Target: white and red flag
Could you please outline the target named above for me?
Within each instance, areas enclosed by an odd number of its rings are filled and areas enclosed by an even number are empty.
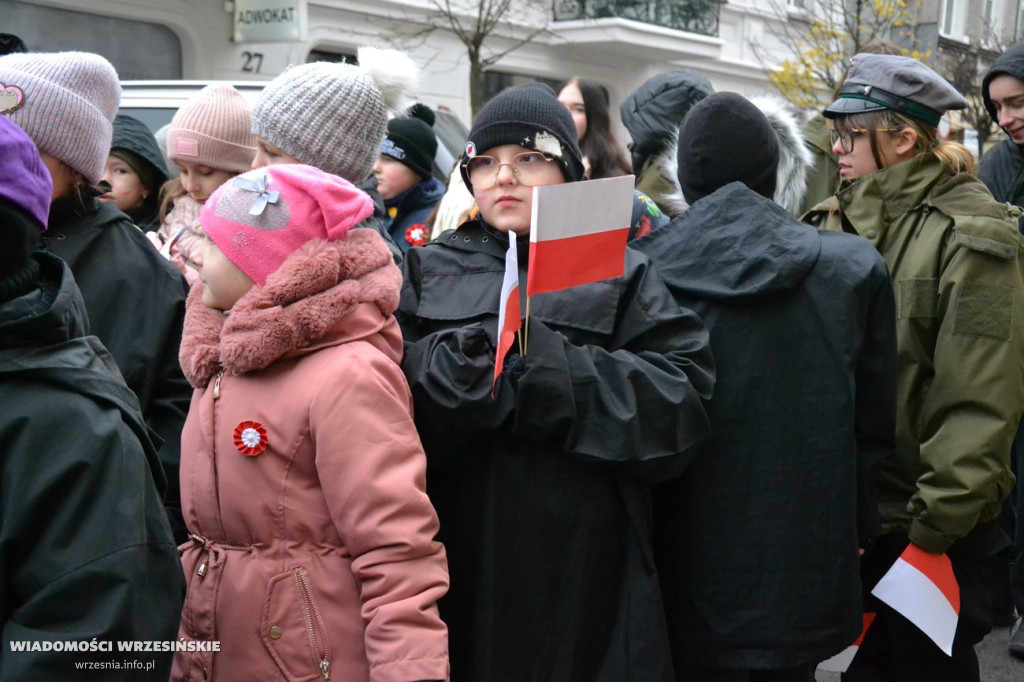
[[[603,179],[534,187],[530,239],[530,261],[527,278],[527,296],[558,290],[623,275],[625,251],[632,210],[633,175]]]
[[[872,594],[901,614],[919,628],[948,655],[952,656],[952,647],[960,610],[960,591],[949,558],[944,554],[929,553],[911,543],[873,589]]]
[[[497,343],[494,374],[492,382],[492,391],[503,368],[504,358],[514,342],[516,333],[520,328],[522,323],[519,292],[519,277],[516,238],[516,234],[510,230],[508,234],[509,242],[505,260],[505,272],[502,287],[498,323]]]
[[[860,647],[869,628],[873,622],[877,614],[873,612],[862,613],[863,621],[861,633],[853,643],[842,651],[830,658],[820,663],[817,667],[818,670],[829,672],[846,672],[852,662]]]

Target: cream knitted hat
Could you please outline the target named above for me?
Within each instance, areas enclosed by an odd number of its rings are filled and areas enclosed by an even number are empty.
[[[0,112],[24,130],[40,150],[56,158],[92,183],[98,182],[102,177],[112,138],[112,123],[120,103],[121,90],[116,70],[107,60],[96,54],[81,52],[62,52],[58,53],[15,53],[0,57]]]
[[[253,109],[252,129],[255,134],[300,162],[339,176],[355,184],[361,183],[369,177],[384,134],[389,108],[393,113],[405,109],[418,73],[417,67],[407,55],[396,50],[363,47],[358,50],[359,65],[340,63],[318,62],[290,67],[267,85]]]
[[[215,83],[205,87],[184,105],[174,116],[167,134],[168,157],[174,162],[186,162],[206,166],[213,169],[241,173],[250,169],[257,150],[255,137],[250,131],[251,109],[244,96],[229,84]]]

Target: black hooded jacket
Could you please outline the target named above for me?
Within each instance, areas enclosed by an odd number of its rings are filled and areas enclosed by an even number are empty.
[[[647,80],[620,104],[620,113],[623,124],[629,132],[632,139],[631,153],[633,169],[639,173],[650,157],[674,147],[679,127],[686,114],[695,104],[714,92],[713,86],[703,74],[689,69],[680,69],[659,74]]]
[[[633,169],[636,175],[635,188],[648,196],[670,217],[676,217],[688,206],[677,183],[676,172],[679,164],[677,158],[677,143],[680,124],[691,108],[714,91],[709,81],[700,73],[687,69],[682,69],[658,74],[646,81],[623,101],[620,107],[621,117],[632,138],[631,148]]]
[[[861,630],[861,600],[858,551],[878,531],[876,514],[861,483],[872,464],[892,451],[895,417],[896,373],[894,296],[884,260],[865,239],[837,232],[820,233],[737,181],[701,199],[668,226],[632,243],[650,258],[680,304],[697,312],[708,326],[719,375],[709,409],[714,437],[681,477],[661,487],[656,495],[656,555],[666,598],[677,678],[683,681],[691,668],[775,670],[815,664],[848,646]]]
[[[1011,139],[1006,139],[999,143],[984,154],[978,169],[978,177],[985,184],[996,200],[1024,207],[1024,149]],[[1024,81],[1024,41],[1013,46],[1001,55],[983,79],[982,92],[985,106],[994,121],[998,122],[998,116],[989,94],[989,87],[993,79],[1002,74],[1006,74]]]
[[[43,234],[49,249],[67,263],[74,275],[86,307],[89,333],[97,336],[113,357],[126,383],[137,397],[147,424],[160,440],[158,452],[168,483],[167,508],[179,540],[183,540],[178,485],[178,466],[180,459],[180,436],[192,393],[178,363],[178,350],[181,340],[187,284],[180,272],[155,250],[138,227],[111,202],[87,198],[85,217],[71,211],[68,200],[57,200],[51,210],[49,229]]]
[[[403,365],[415,402],[415,415],[428,461],[427,488],[442,523],[439,537],[447,551],[452,587],[439,606],[450,633],[452,679],[497,682],[604,682],[672,680],[660,593],[651,555],[649,482],[677,474],[709,434],[703,402],[712,391],[713,369],[703,325],[693,313],[678,306],[643,255],[628,248],[624,276],[532,297],[524,373],[505,370],[491,398],[497,324],[508,238],[474,220],[430,243],[407,252],[398,318],[407,345]],[[527,270],[528,240],[518,244],[521,281]]]
[[[87,336],[83,302],[67,265],[49,254],[37,254],[43,281],[34,292],[0,305],[0,438],[0,618],[0,680],[167,680],[173,654],[169,652],[130,655],[151,668],[92,672],[75,666],[81,663],[121,662],[127,657],[117,650],[117,641],[168,641],[176,638],[185,586],[180,563],[154,480],[164,479],[135,395],[127,389],[110,355],[95,336]],[[104,644],[112,649],[102,652],[64,650],[64,642]],[[61,642],[61,651],[43,651],[43,642]],[[15,652],[12,647],[24,645],[31,648]]]

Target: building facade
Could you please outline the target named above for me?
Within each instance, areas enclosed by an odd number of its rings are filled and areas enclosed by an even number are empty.
[[[351,58],[363,43],[407,50],[422,68],[420,99],[433,106],[445,106],[468,124],[471,119],[468,53],[435,3],[426,0],[93,0],[0,0],[0,31],[18,34],[33,51],[80,49],[104,54],[115,66],[123,79],[269,80],[291,64],[320,59]],[[575,74],[594,79],[608,87],[613,103],[620,101],[646,78],[662,70],[685,67],[703,71],[717,88],[753,95],[769,90],[758,50],[771,55],[771,23],[780,20],[771,6],[755,0],[651,0],[647,1],[523,0],[490,33],[484,44],[484,57],[502,52],[529,38],[488,68],[492,89],[523,80],[543,79],[555,83]],[[270,23],[290,23],[301,22],[298,32],[281,40],[262,40],[248,28],[266,29]],[[480,1],[451,2],[458,19],[471,25]]]

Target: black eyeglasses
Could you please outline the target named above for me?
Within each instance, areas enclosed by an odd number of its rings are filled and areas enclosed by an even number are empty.
[[[841,148],[845,154],[853,153],[854,145],[854,137],[868,132],[873,129],[856,128],[852,128],[840,133],[833,128],[828,130],[831,147],[836,145],[837,139],[841,144]],[[876,132],[896,132],[901,128],[876,128]]]
[[[554,159],[540,152],[523,152],[514,156],[510,163],[500,163],[496,158],[488,156],[477,156],[470,159],[464,166],[471,184],[476,189],[484,190],[493,187],[496,182],[502,166],[509,166],[513,175],[520,184],[527,186],[532,186],[547,179],[546,171],[549,165]]]

